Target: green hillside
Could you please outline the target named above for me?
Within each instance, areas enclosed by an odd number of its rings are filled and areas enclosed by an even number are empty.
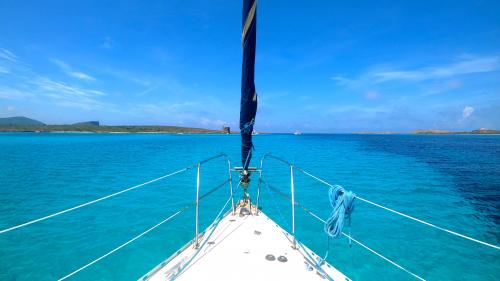
[[[0,118],[0,125],[45,125],[44,123],[34,119],[29,118],[22,116],[16,116],[18,117],[14,117]]]

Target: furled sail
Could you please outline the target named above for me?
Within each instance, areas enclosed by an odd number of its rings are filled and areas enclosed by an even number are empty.
[[[242,154],[242,165],[244,170],[246,171],[251,160],[253,147],[252,136],[257,108],[257,95],[254,82],[255,53],[256,49],[256,30],[257,18],[256,7],[257,3],[256,0],[243,0],[242,42],[243,54],[242,69],[241,92],[240,115],[240,121],[239,125],[241,134],[242,144],[241,150]]]

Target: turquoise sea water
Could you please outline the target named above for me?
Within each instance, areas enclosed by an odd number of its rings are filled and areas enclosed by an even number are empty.
[[[272,152],[333,183],[339,184],[365,198],[496,245],[500,244],[500,136],[337,135],[259,135],[254,138],[256,148],[253,165],[257,165],[261,156],[267,152]],[[149,180],[179,169],[220,152],[226,152],[235,165],[239,165],[239,135],[93,134],[54,134],[2,133],[0,137],[0,230],[5,228],[67,208]],[[116,247],[160,221],[195,198],[196,171],[189,171],[85,208],[33,225],[0,235],[0,280],[53,280],[67,274]],[[353,217],[351,232],[354,237],[421,276],[430,280],[500,280],[500,251],[449,235],[357,201]],[[158,264],[191,239],[194,234],[194,210],[190,209],[137,241],[74,276],[73,280],[135,280]],[[346,239],[332,241],[328,261],[354,280],[414,280],[412,277],[355,244],[350,247]],[[323,217],[327,218],[330,208],[327,198],[327,188],[296,172],[296,200]],[[297,235],[300,240],[321,255],[325,253],[327,242],[321,224],[297,209]],[[290,219],[290,204],[263,187],[260,204],[265,212],[289,231]],[[202,167],[201,187],[203,193],[227,177],[227,162],[216,160]],[[212,220],[228,196],[229,188],[223,188],[201,202],[200,211],[202,226],[206,227]],[[284,192],[289,192],[289,169],[270,160],[265,166],[265,176],[270,183]],[[250,189],[253,196],[256,186],[255,175]]]

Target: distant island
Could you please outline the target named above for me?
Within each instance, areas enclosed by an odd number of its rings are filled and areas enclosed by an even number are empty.
[[[218,130],[199,128],[172,126],[140,125],[123,125],[115,126],[101,125],[99,121],[92,121],[80,122],[72,124],[58,125],[52,125],[46,124],[40,121],[22,116],[0,118],[0,132],[70,132],[93,133],[164,133],[181,134],[185,133],[189,134],[236,134],[240,132],[231,132],[230,128],[225,126]],[[500,130],[481,128],[473,131],[461,131],[457,132],[438,129],[421,129],[410,132],[411,134],[428,135],[449,135],[458,134],[471,135],[469,134],[479,135],[500,134]],[[383,131],[381,132],[356,132],[352,134],[365,134],[386,135],[401,134],[397,132]],[[269,134],[267,133],[257,133],[260,134]]]
[[[500,130],[489,129],[483,128],[481,128],[476,130],[470,131],[450,131],[439,129],[421,129],[412,131],[411,134],[419,134],[423,135],[427,134],[432,135],[450,135],[463,134],[468,135],[472,134],[477,135],[500,134]],[[371,135],[384,135],[405,134],[403,133],[393,132],[387,131],[389,132],[356,132],[352,134]]]
[[[49,125],[37,120],[21,116],[16,117],[0,118],[0,132],[79,132],[102,133],[175,133],[180,134],[184,133],[205,134],[215,134],[224,133],[224,130],[215,130],[200,128],[196,128],[172,126],[156,126],[152,125],[138,126],[114,126],[100,125],[99,121],[93,121],[81,122],[73,124],[63,125]]]
[[[500,130],[489,129],[483,128],[481,128],[476,130],[470,131],[465,131],[457,132],[442,130],[437,129],[433,129],[417,130],[413,131],[414,134],[428,134],[439,135],[460,134],[500,134]]]
[[[0,126],[9,126],[9,125],[13,126],[20,125],[20,126],[27,125],[32,125],[41,126],[45,125],[43,122],[22,116],[16,116],[18,117],[14,117],[0,118]]]

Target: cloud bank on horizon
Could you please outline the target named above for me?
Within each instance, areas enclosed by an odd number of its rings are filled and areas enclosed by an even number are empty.
[[[369,1],[362,3],[332,3],[318,0],[309,2],[273,1],[259,1],[256,70],[256,85],[260,96],[256,127],[260,131],[288,132],[298,130],[305,132],[408,131],[431,128],[451,130],[470,130],[482,127],[500,129],[500,13],[500,3],[493,1],[474,3],[443,1],[438,3]],[[218,128],[223,125],[238,126],[241,61],[241,3],[236,1],[119,1],[108,3],[93,1],[63,3],[29,1],[21,3],[0,3],[0,117],[23,115],[49,123],[71,123],[87,120],[100,120],[102,124],[116,125],[129,124],[134,125],[155,124]]]

